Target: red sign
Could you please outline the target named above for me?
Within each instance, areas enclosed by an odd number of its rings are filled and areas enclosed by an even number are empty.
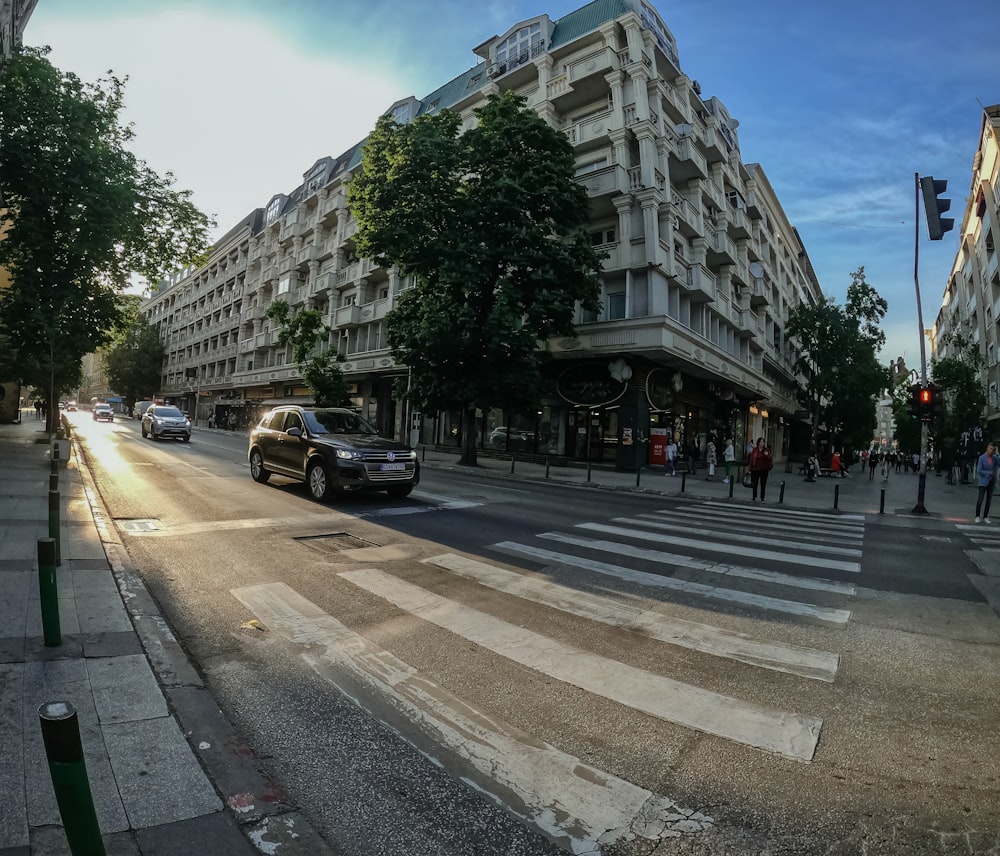
[[[667,461],[666,449],[668,437],[668,428],[651,427],[650,431],[649,446],[649,459],[648,463],[652,465],[666,465]]]

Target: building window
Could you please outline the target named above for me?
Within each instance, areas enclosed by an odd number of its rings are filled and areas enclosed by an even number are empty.
[[[578,166],[576,167],[575,176],[579,177],[604,168],[608,166],[608,160],[606,156],[598,159],[592,160]]]
[[[613,227],[596,231],[591,233],[591,240],[592,246],[599,246],[608,244],[612,244],[616,242],[616,231]]]
[[[615,320],[624,319],[626,316],[626,296],[624,292],[620,292],[608,295],[608,320]]]
[[[518,65],[526,61],[531,54],[530,50],[533,45],[540,45],[542,40],[541,29],[541,24],[537,22],[519,29],[496,48],[496,63],[506,63],[510,66]]]

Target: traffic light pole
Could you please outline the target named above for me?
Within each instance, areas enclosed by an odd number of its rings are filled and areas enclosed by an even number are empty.
[[[921,383],[923,387],[927,387],[928,381],[927,374],[926,351],[918,273],[919,263],[919,239],[921,183],[919,173],[915,173],[915,230],[914,275],[918,321],[921,362]],[[920,467],[919,471],[917,500],[912,513],[917,514],[927,514],[928,512],[924,504],[926,484],[929,430],[929,422],[922,419],[921,430]]]

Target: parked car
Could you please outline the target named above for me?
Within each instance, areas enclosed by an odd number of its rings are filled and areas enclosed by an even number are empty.
[[[153,406],[153,402],[149,400],[140,400],[134,404],[132,414],[132,419],[141,419],[148,408]]]
[[[491,448],[504,450],[523,450],[527,448],[529,443],[530,438],[528,434],[522,430],[511,428],[504,426],[500,426],[493,429],[489,437],[489,443]]]
[[[141,432],[143,438],[150,436],[155,440],[172,437],[181,439],[185,443],[190,442],[191,436],[191,421],[177,407],[170,405],[153,405],[146,409],[142,417]]]
[[[92,413],[92,420],[97,421],[103,419],[110,422],[114,422],[114,412],[111,406],[106,403],[98,403],[93,406]]]
[[[305,482],[312,497],[319,501],[327,501],[337,493],[385,491],[390,497],[406,497],[419,482],[420,471],[416,453],[407,445],[380,436],[374,426],[353,411],[341,408],[309,408],[298,406],[281,406],[269,411],[250,434],[248,454],[252,478],[259,483],[266,483],[272,473]]]

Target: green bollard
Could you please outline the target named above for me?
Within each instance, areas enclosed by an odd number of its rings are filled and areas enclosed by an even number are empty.
[[[61,563],[60,524],[60,496],[58,491],[49,489],[48,506],[49,537],[55,541],[55,563],[58,567]]]
[[[834,497],[833,508],[838,510],[839,500],[840,484],[835,485]]]
[[[685,492],[687,472],[683,472],[681,478],[682,478],[681,483],[680,491],[681,493]]]
[[[729,487],[728,495],[731,500],[734,495],[734,491],[735,477],[729,477],[729,483],[728,487]]]
[[[545,478],[549,480],[550,474],[550,460],[546,455],[545,462]]]
[[[516,460],[514,455],[511,456],[510,470],[510,474],[514,474],[515,470],[515,460]]]
[[[39,706],[38,713],[51,778],[68,845],[73,856],[106,856],[86,769],[77,713],[70,702],[47,702]]]
[[[40,600],[44,642],[47,647],[57,647],[61,645],[61,635],[55,557],[55,544],[52,538],[37,540],[37,548]]]
[[[640,485],[640,481],[642,468],[641,465],[637,465],[635,486],[638,488]]]

